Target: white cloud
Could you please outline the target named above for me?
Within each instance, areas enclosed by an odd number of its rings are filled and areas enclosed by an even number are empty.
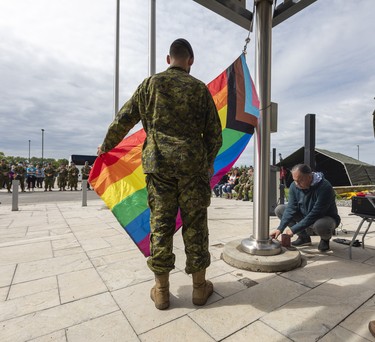
[[[48,0],[22,0],[12,1],[0,0],[0,92],[2,96],[0,103],[0,123],[3,131],[0,143],[0,150],[7,154],[27,156],[28,140],[32,140],[32,155],[41,156],[41,128],[45,129],[45,157],[68,158],[71,153],[94,154],[113,116],[113,83],[114,61],[115,1],[83,0],[52,1]],[[373,16],[375,5],[373,0],[350,1],[320,0],[273,29],[272,100],[279,103],[279,117],[278,132],[271,135],[271,148],[275,147],[285,157],[304,144],[304,115],[315,112],[317,124],[317,147],[323,148],[356,157],[358,144],[362,161],[375,163],[374,150],[375,141],[372,129],[372,112],[374,108],[375,71],[375,41],[370,37],[375,30]],[[156,70],[160,71],[166,68],[165,58],[171,41],[178,37],[184,37],[192,43],[196,56],[192,74],[208,83],[228,66],[242,51],[248,32],[190,0],[158,1],[156,3],[157,16]],[[120,101],[124,102],[148,73],[148,31],[149,1],[121,0],[121,32]],[[254,75],[254,33],[248,49],[248,65]],[[253,164],[253,141],[239,161],[248,164]],[[248,0],[247,7],[252,11],[252,1]]]

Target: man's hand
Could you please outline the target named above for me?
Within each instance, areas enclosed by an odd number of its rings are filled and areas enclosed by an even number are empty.
[[[281,231],[277,229],[274,230],[270,232],[270,237],[274,239],[277,239],[278,237],[281,233]]]
[[[292,231],[289,227],[287,228],[283,231],[283,233],[291,236],[292,238],[294,234],[293,233]]]
[[[210,167],[208,171],[209,177],[210,178],[213,176],[214,172],[214,168],[212,167]]]

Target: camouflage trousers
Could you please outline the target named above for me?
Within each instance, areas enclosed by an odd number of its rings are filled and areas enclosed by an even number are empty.
[[[210,265],[210,254],[208,250],[208,239],[207,208],[210,203],[211,192],[209,184],[209,179],[198,175],[179,177],[153,173],[146,176],[148,195],[148,202],[151,212],[150,223],[151,227],[150,242],[151,255],[147,261],[148,266],[154,273],[159,274],[169,272],[174,269],[175,257],[173,250],[173,237],[176,227],[176,219],[179,209],[182,221],[182,234],[185,247],[186,261],[186,265],[185,269],[186,273],[191,274],[206,268]]]
[[[50,189],[53,187],[54,179],[53,177],[45,177],[44,181],[45,183],[45,190]]]

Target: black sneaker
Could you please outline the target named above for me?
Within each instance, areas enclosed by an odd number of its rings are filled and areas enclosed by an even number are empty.
[[[310,236],[298,236],[297,240],[294,241],[290,244],[293,246],[297,247],[306,246],[310,246],[312,244]]]
[[[327,240],[321,239],[319,244],[318,246],[318,250],[322,252],[328,251],[330,248],[329,244],[329,240]]]

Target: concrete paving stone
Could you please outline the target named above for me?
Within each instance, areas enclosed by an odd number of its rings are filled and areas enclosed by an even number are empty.
[[[25,236],[26,233],[28,229],[26,226],[22,226],[24,227],[12,228],[0,228],[0,241],[1,243],[3,238],[12,237],[18,238],[19,237]]]
[[[240,282],[238,278],[233,275],[229,274],[225,274],[214,278],[210,278],[214,285],[216,294],[217,293],[223,297],[227,297],[241,291],[246,289],[248,287],[247,286]]]
[[[221,340],[225,338],[250,324],[266,314],[285,304],[294,298],[298,297],[310,290],[306,287],[286,279],[279,277],[274,277],[262,283],[244,290],[210,305],[205,306],[189,314],[189,316],[214,338],[217,340]],[[287,289],[287,291],[282,291],[282,289]]]
[[[375,256],[371,257],[363,262],[366,264],[375,266]]]
[[[138,342],[139,340],[133,329],[121,311],[118,311],[74,326],[67,329],[66,333],[69,342],[110,342],[124,342],[122,341],[131,342]]]
[[[113,234],[113,235],[105,237],[103,237],[104,240],[112,246],[110,247],[115,247],[124,245],[126,242],[126,240],[130,240],[128,242],[129,244],[130,242],[134,244],[133,240],[132,242],[126,233],[125,231],[121,232],[113,231],[113,229],[112,228]]]
[[[102,238],[100,237],[96,237],[98,238],[83,239],[79,239],[79,242],[84,250],[86,251],[99,249],[106,248],[110,247],[111,245]]]
[[[261,320],[281,333],[294,341],[316,341],[327,333],[365,302],[368,298],[374,294],[375,289],[365,289],[361,292],[356,285],[338,286],[328,282],[316,287],[300,297],[297,297],[278,309],[262,317]],[[286,316],[289,320],[284,320]]]
[[[260,284],[260,283],[265,282],[272,278],[277,277],[277,273],[272,273],[256,272],[239,269],[237,269],[234,271],[230,273],[239,279],[243,279],[246,278],[256,282]]]
[[[146,259],[143,255],[138,249],[136,250],[132,249],[134,250],[122,251],[116,253],[104,255],[100,257],[94,258],[92,258],[93,263],[98,264],[102,266],[111,264],[119,262],[123,262],[124,264],[124,269],[131,267],[131,271],[134,268],[129,265],[126,264],[130,263],[136,263],[140,268],[144,267],[148,267],[146,265]]]
[[[10,264],[32,261],[49,258],[53,256],[50,242],[38,242],[36,243],[32,243],[20,245],[5,247],[0,248],[0,266]]]
[[[0,290],[0,302],[2,302],[6,300],[9,290],[9,287],[1,287]]]
[[[111,291],[132,285],[149,280],[153,278],[153,273],[149,269],[146,264],[146,259],[144,258],[142,263],[133,259],[129,258],[126,262],[120,261],[115,263],[111,263],[107,265],[97,267],[97,270],[104,281],[106,285]],[[140,253],[139,250],[135,252]]]
[[[150,290],[154,284],[154,280],[152,280],[112,292],[113,296],[134,329],[138,335],[146,332],[185,315],[190,312],[196,310],[197,307],[193,305],[191,300],[192,292],[192,285],[191,278],[183,272],[170,273],[170,308],[162,312],[155,308],[154,304],[150,298]],[[215,293],[208,299],[208,304],[221,298],[220,297]]]
[[[360,342],[367,342],[372,340],[370,340],[362,337],[346,329],[339,326],[338,326],[332,330],[320,339],[318,340],[321,342],[334,342],[341,341]]]
[[[222,342],[249,342],[247,341],[256,342],[263,342],[267,341],[278,342],[290,342],[291,340],[268,326],[260,321],[255,321],[255,322],[242,329],[230,336],[222,340]]]
[[[9,342],[20,342],[43,336],[93,319],[120,310],[109,293],[105,293],[97,295],[51,308],[8,320],[1,323],[2,328],[0,331],[0,341]]]
[[[16,266],[15,264],[10,264],[8,265],[0,266],[0,287],[9,286],[11,283],[15,272]]]
[[[29,340],[31,342],[67,342],[65,328],[64,330],[60,330],[56,332],[39,337],[35,339]]]
[[[373,273],[375,269],[370,266],[364,265],[359,269],[357,263],[341,260],[332,256],[325,256],[308,264],[304,267],[283,273],[282,276],[312,288],[317,286],[325,282],[330,279],[343,278],[347,278],[351,281],[353,281],[354,277]]]
[[[70,235],[63,238],[57,240],[53,240],[52,243],[52,247],[54,252],[58,250],[65,249],[73,248],[76,247],[81,247],[80,243],[78,242],[76,238],[73,234],[68,234]]]
[[[108,291],[104,283],[94,268],[89,268],[91,269],[87,269],[74,272],[65,273],[57,276],[58,280],[59,290],[61,301],[61,303],[64,303],[87,297]]]
[[[140,335],[139,337],[142,342],[173,342],[177,341],[182,342],[194,341],[205,342],[216,341],[211,337],[197,324],[188,317],[184,316],[159,327],[154,329],[146,333]]]
[[[175,255],[175,265],[176,269],[183,271],[185,270],[186,264],[186,256],[185,251],[175,247],[173,251],[173,252]]]
[[[367,339],[373,342],[374,339],[369,331],[368,327],[368,323],[373,320],[375,320],[375,296],[368,300],[368,301],[342,322],[341,321],[340,326],[352,332],[357,335]]]
[[[57,289],[52,289],[52,290],[35,293],[27,296],[21,297],[0,302],[0,322],[8,320],[17,317],[29,314],[29,313],[38,311],[42,310],[56,306],[60,304],[59,295]]]
[[[97,238],[103,238],[113,236],[118,234],[118,232],[112,228],[106,227],[100,227],[102,228],[97,227],[89,229],[81,230],[76,231],[74,227],[72,227],[72,231],[73,231],[78,240],[84,239]]]
[[[113,247],[105,248],[94,250],[87,251],[87,255],[92,259],[107,255],[109,255],[119,253],[126,251],[134,250],[138,250],[138,247],[133,243],[135,242],[129,241],[132,242],[128,244],[127,242],[122,245],[117,246]]]
[[[68,227],[66,223],[60,224],[52,224],[49,222],[48,224],[40,225],[41,226],[28,227],[28,231],[31,232],[43,231],[47,230],[47,231],[63,229],[69,228]]]
[[[206,270],[206,277],[210,279],[210,278],[214,278],[223,275],[227,273],[231,273],[233,270],[224,269],[222,266],[223,265],[222,263],[218,263],[218,261],[214,260],[213,260],[210,265]]]
[[[17,283],[49,277],[51,276],[84,269],[92,268],[92,265],[85,254],[81,252],[81,254],[68,255],[66,256],[51,258],[35,261],[19,264],[17,268],[13,283]]]
[[[71,247],[73,248],[60,249],[53,252],[55,258],[56,257],[64,256],[68,255],[84,253],[85,252],[82,247]]]
[[[44,278],[40,279],[12,285],[9,292],[8,300],[26,296],[39,293],[40,292],[47,291],[58,288],[57,280],[55,276]]]
[[[58,235],[62,235],[66,234],[71,233],[71,229],[67,227],[65,228],[55,228],[48,230],[50,231],[50,235],[53,236]]]

